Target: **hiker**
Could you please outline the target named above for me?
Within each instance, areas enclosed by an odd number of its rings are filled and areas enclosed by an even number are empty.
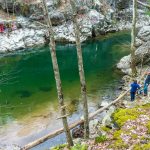
[[[147,76],[144,83],[144,96],[147,96],[148,92],[148,87],[150,83],[150,71],[149,73],[148,71]]]
[[[3,33],[4,31],[4,24],[0,24],[0,33]]]
[[[131,101],[134,101],[135,99],[135,95],[138,89],[140,89],[140,85],[137,83],[137,79],[136,81],[135,79],[131,85],[130,93],[131,97]]]

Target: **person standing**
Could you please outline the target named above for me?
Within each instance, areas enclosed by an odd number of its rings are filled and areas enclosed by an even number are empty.
[[[138,89],[140,89],[140,85],[137,83],[137,79],[136,81],[135,79],[131,85],[130,93],[131,99],[131,101],[134,101],[135,99],[135,95]]]
[[[4,24],[2,24],[4,23],[0,24],[0,33],[3,33],[4,31]]]
[[[17,29],[16,23],[14,22],[13,21],[11,25],[13,26],[11,26],[12,30],[13,31]]]
[[[150,83],[150,71],[149,73],[148,71],[147,76],[144,83],[144,96],[147,96],[148,92],[148,87]]]

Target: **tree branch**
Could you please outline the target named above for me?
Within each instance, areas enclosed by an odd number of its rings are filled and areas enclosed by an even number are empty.
[[[138,3],[145,7],[150,8],[150,5],[144,3],[140,1],[137,1]]]

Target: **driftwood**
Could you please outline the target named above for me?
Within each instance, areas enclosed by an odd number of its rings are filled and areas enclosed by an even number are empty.
[[[49,139],[54,137],[64,132],[64,128],[61,128],[57,130],[52,133],[50,133],[30,143],[24,146],[21,150],[27,150],[35,146],[44,142]],[[112,105],[116,103],[124,97],[130,90],[129,88],[128,90],[119,95],[120,96],[109,104],[105,106],[90,114],[89,115],[89,120],[93,119],[96,115],[102,112],[108,108]],[[69,127],[69,129],[72,129],[81,124],[85,121],[81,119],[77,121],[76,122],[71,124]],[[150,68],[147,68],[144,73],[141,77],[139,81],[140,82],[143,78],[147,72],[147,70]]]
[[[147,4],[140,1],[137,1],[138,3],[145,7],[150,8],[150,5]]]

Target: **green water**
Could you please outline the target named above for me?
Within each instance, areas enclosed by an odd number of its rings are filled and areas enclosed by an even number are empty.
[[[57,96],[53,72],[51,58],[48,46],[44,46],[46,47],[35,48],[31,50],[31,49],[26,50],[26,52],[19,52],[15,54],[5,56],[0,58],[0,107],[0,127],[13,123],[14,119],[16,121],[22,120],[25,118],[32,119],[33,116],[37,114],[39,115],[45,112],[49,112],[52,119],[57,113],[58,107]],[[122,77],[116,73],[114,68],[119,59],[123,56],[129,53],[129,49],[125,46],[130,40],[129,34],[123,33],[115,34],[110,36],[100,39],[91,40],[87,42],[82,44],[83,52],[84,65],[87,84],[87,88],[88,96],[89,101],[96,104],[104,96],[110,92],[114,93],[113,92],[113,88],[117,83],[117,81]],[[76,50],[74,45],[69,44],[65,45],[61,44],[57,44],[57,52],[58,64],[59,64],[65,101],[68,107],[69,114],[74,114],[74,111],[79,111],[80,97],[80,87],[78,71]]]

